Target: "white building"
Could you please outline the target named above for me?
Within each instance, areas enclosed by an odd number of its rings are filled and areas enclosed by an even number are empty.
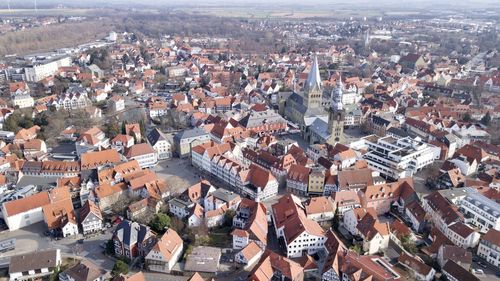
[[[101,212],[98,206],[94,202],[87,200],[83,206],[80,211],[80,223],[82,227],[83,233],[85,235],[103,230],[103,220]]]
[[[174,229],[168,229],[158,242],[155,245],[146,256],[145,259],[148,269],[152,271],[158,272],[162,272],[166,273],[170,272],[173,267],[181,257],[183,250],[183,242],[181,238]]]
[[[147,139],[150,144],[156,152],[159,160],[168,159],[172,157],[172,145],[162,132],[155,128],[147,135]]]
[[[42,56],[34,57],[31,61],[29,66],[24,67],[25,76],[25,80],[29,82],[37,82],[47,77],[54,75],[58,71],[60,67],[67,67],[71,66],[72,62],[70,56],[62,55],[64,56],[58,56],[48,57]]]
[[[42,250],[10,257],[9,270],[10,281],[19,280],[31,280],[38,279],[42,277],[50,275],[57,271],[61,265],[61,254],[59,249],[52,250]]]
[[[445,233],[448,239],[449,239],[456,245],[463,248],[472,248],[476,246],[479,242],[480,234],[465,224],[461,222],[457,222],[448,226],[447,230]]]
[[[288,194],[278,200],[278,202],[272,205],[272,217],[277,237],[279,238],[283,238],[286,246],[287,257],[299,257],[306,253],[310,255],[314,254],[324,248],[324,246],[326,239],[325,232],[318,223],[307,218],[302,204],[298,198],[293,195]]]
[[[126,150],[125,157],[129,160],[137,160],[141,168],[147,168],[152,167],[156,165],[158,161],[158,156],[156,152],[150,144],[146,143],[139,143],[141,144],[136,144],[132,146]]]
[[[75,110],[84,109],[92,104],[91,100],[88,98],[88,94],[85,88],[78,86],[71,86],[64,94],[60,95],[56,101],[52,104],[57,108],[63,108],[66,110]]]
[[[480,257],[484,259],[489,263],[496,267],[500,267],[500,231],[494,229],[490,229],[483,237],[478,247],[477,254]]]
[[[490,229],[500,230],[500,204],[484,196],[473,189],[468,189],[467,194],[463,199],[459,201],[459,210],[463,213],[465,218],[465,222],[473,225],[478,228],[480,232],[485,233]]]
[[[29,196],[21,199],[5,202],[3,203],[2,208],[3,219],[4,219],[10,231],[16,230],[35,223],[44,221],[43,206],[49,204],[50,202],[49,196],[47,192],[41,192],[34,195]]]
[[[34,99],[28,94],[25,94],[21,95],[17,95],[12,98],[12,103],[14,107],[25,108],[30,108],[34,106]]]
[[[379,137],[375,135],[371,135],[363,138],[359,141],[352,143],[351,147],[355,149],[365,148],[369,151],[362,156],[368,163],[369,167],[377,171],[381,174],[394,179],[409,177],[426,166],[432,163],[440,157],[440,148],[426,143],[419,140],[408,137],[397,139],[391,136]]]

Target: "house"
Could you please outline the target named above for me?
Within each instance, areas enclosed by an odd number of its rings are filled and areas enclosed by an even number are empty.
[[[471,251],[458,246],[444,244],[439,247],[436,259],[440,267],[444,267],[448,260],[452,260],[459,265],[465,269],[469,270],[472,264],[472,255]]]
[[[111,141],[111,148],[115,149],[119,151],[124,151],[124,150],[129,148],[135,144],[135,142],[134,137],[127,135],[121,134],[117,134]]]
[[[288,258],[282,256],[270,250],[266,250],[260,259],[257,265],[255,266],[250,274],[249,280],[258,281],[270,281],[275,279],[280,280],[300,281],[304,280],[304,270],[299,263],[295,262]]]
[[[129,276],[126,276],[122,274],[112,279],[112,281],[146,281],[146,279],[142,271],[140,271],[136,273]]]
[[[493,200],[481,194],[474,189],[470,188],[472,189],[467,189],[467,196],[458,202],[460,212],[463,213],[466,219],[466,222],[478,228],[480,232],[485,233],[490,229],[500,230],[500,204]]]
[[[61,258],[61,253],[59,249],[54,249],[52,250],[44,250],[26,253],[19,255],[13,256],[10,258],[9,269],[9,280],[13,281],[18,280],[32,280],[48,276],[59,270],[62,261]]]
[[[118,95],[114,95],[109,99],[108,103],[108,107],[114,112],[116,112],[121,111],[125,109],[125,102],[124,98]]]
[[[473,274],[456,263],[452,260],[448,260],[442,269],[442,272],[445,277],[446,275],[446,280],[453,281],[460,281],[464,280],[471,281],[479,281],[480,279]]]
[[[231,234],[233,242],[233,249],[242,249],[251,242],[255,242],[260,248],[265,249],[267,244],[268,225],[267,218],[267,210],[263,203],[256,202],[247,198],[243,198],[240,203],[233,218],[233,227],[236,227]]]
[[[342,274],[342,280],[365,280],[390,281],[399,280],[402,278],[395,269],[389,262],[377,255],[359,255],[352,251],[346,251],[341,258],[342,261],[339,266]]]
[[[185,130],[178,133],[174,136],[175,151],[180,158],[184,158],[188,157],[191,153],[192,148],[201,144],[211,141],[210,134],[206,132],[201,128],[195,128],[193,129]]]
[[[49,194],[51,199],[50,204],[45,204],[42,208],[44,219],[49,231],[56,234],[59,234],[63,237],[73,236],[79,233],[77,219],[74,210],[69,189],[65,187],[59,187],[51,190]]]
[[[335,215],[336,210],[336,206],[334,204],[333,200],[329,197],[324,196],[322,197],[314,197],[309,199],[305,206],[305,211],[308,219],[314,220],[319,223],[332,221]]]
[[[253,265],[258,261],[264,252],[262,248],[260,248],[255,242],[251,242],[247,245],[240,251],[235,255],[235,262],[242,264],[247,268]]]
[[[448,226],[447,231],[445,234],[455,245],[465,248],[472,248],[476,246],[479,242],[480,235],[476,231],[460,221],[452,224]]]
[[[272,205],[272,219],[275,228],[276,234],[278,238],[283,238],[287,251],[287,257],[299,257],[306,253],[310,255],[315,253],[323,248],[326,239],[324,231],[318,223],[307,218],[304,207],[298,198],[291,194],[287,194],[279,199],[278,202]]]
[[[43,140],[37,139],[32,139],[24,142],[23,147],[23,151],[24,157],[28,159],[37,158],[44,156],[47,152],[47,148],[46,144]]]
[[[197,272],[201,272],[216,273],[219,268],[220,259],[221,255],[221,249],[213,247],[198,246],[193,248],[193,250],[189,254],[186,259],[184,269],[186,271]]]
[[[296,164],[292,164],[289,169],[287,175],[286,183],[286,187],[287,191],[300,196],[306,196],[308,193],[309,176],[311,169],[307,167],[300,165]]]
[[[479,244],[477,251],[477,255],[485,260],[489,263],[498,268],[500,265],[500,231],[494,229],[490,229],[482,238]]]
[[[143,256],[149,251],[156,241],[154,234],[151,231],[148,226],[143,225],[136,222],[132,222],[127,220],[123,220],[116,228],[113,234],[112,238],[114,245],[115,254],[118,256],[123,256],[132,259],[139,256]]]
[[[13,98],[12,96],[12,104],[13,106],[21,109],[24,108],[32,108],[34,105],[34,99],[28,94],[23,94],[19,95],[15,95]]]
[[[429,281],[434,280],[435,273],[436,273],[435,269],[427,265],[422,261],[403,252],[398,258],[398,263],[405,268],[413,273],[413,277],[417,280],[424,281]]]
[[[10,231],[13,231],[35,223],[43,221],[44,219],[42,207],[50,203],[50,200],[48,192],[41,192],[36,194],[19,199],[11,201],[5,202],[2,205],[2,210],[3,218],[8,226]]]
[[[78,156],[88,151],[92,151],[108,148],[110,145],[109,140],[103,131],[96,127],[93,127],[81,133],[75,144]]]
[[[121,157],[119,153],[114,149],[105,149],[107,150],[96,151],[92,151],[86,152],[80,155],[80,164],[81,170],[89,170],[102,168],[105,166],[121,163]]]
[[[146,267],[151,271],[168,273],[170,271],[180,258],[183,252],[183,242],[181,238],[174,229],[168,229],[153,247],[145,257]]]
[[[410,224],[411,228],[415,231],[419,233],[420,232],[425,228],[426,222],[426,213],[425,211],[418,201],[413,201],[405,206],[404,212],[404,216]]]
[[[13,144],[17,144],[20,145],[29,140],[36,139],[39,132],[41,128],[39,126],[35,125],[27,129],[23,128],[20,129],[16,134],[13,141]]]
[[[121,199],[126,197],[128,190],[128,186],[124,183],[119,183],[112,185],[108,183],[105,183],[98,186],[93,190],[92,195],[96,198],[96,202],[102,211],[108,210],[112,205]]]
[[[91,201],[87,200],[80,210],[80,222],[84,235],[86,235],[97,232],[101,231],[103,228],[103,217],[100,209],[98,205]]]
[[[158,156],[156,152],[150,144],[146,143],[140,143],[136,144],[125,150],[125,157],[129,160],[137,160],[141,168],[148,168],[153,167],[157,164],[158,160]]]
[[[131,204],[127,207],[127,217],[131,220],[138,220],[149,214],[155,214],[159,211],[163,201],[159,201],[152,197],[147,197],[149,198],[144,198],[138,201]]]
[[[107,280],[111,277],[109,273],[105,270],[91,262],[87,260],[82,260],[77,264],[67,269],[59,274],[59,281],[102,281]]]
[[[241,193],[242,194],[251,198],[257,201],[264,201],[273,197],[278,194],[278,190],[279,184],[276,178],[272,174],[271,172],[255,164],[251,164],[248,169],[240,172],[239,175],[241,182],[241,184],[239,188]]]
[[[136,123],[132,123],[130,124],[126,124],[125,127],[125,134],[131,136],[135,138],[136,142],[138,142],[139,143],[142,139],[141,128],[140,124]]]
[[[358,223],[356,227],[358,235],[363,239],[363,250],[370,255],[380,252],[387,249],[389,243],[390,233],[389,223],[382,223],[378,221],[377,217],[372,215],[368,211]]]
[[[172,146],[170,142],[166,137],[159,129],[156,128],[147,134],[147,139],[149,143],[153,148],[156,152],[159,160],[170,159],[172,156]]]

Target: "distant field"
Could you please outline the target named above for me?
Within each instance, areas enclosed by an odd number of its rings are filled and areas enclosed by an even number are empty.
[[[81,22],[56,24],[42,27],[19,31],[11,32],[0,35],[0,57],[10,54],[16,54],[20,55],[34,52],[47,51],[53,50],[58,48],[71,47],[98,39],[102,38],[115,28],[112,20],[102,19],[98,20],[96,19]]]
[[[0,16],[36,16],[34,15],[41,16],[57,16],[61,15],[66,16],[86,16],[91,14],[95,12],[95,9],[74,9],[65,8],[61,9],[39,9],[36,11],[33,9],[11,9],[10,11],[7,9],[0,9]]]
[[[322,18],[337,18],[360,17],[368,17],[383,16],[383,13],[375,10],[352,10],[344,9],[326,8],[322,9],[318,8],[300,8],[294,9],[281,7],[277,8],[262,7],[215,7],[180,8],[175,10],[193,14],[204,14],[225,17],[248,18],[271,18],[294,19],[313,18],[317,17]]]

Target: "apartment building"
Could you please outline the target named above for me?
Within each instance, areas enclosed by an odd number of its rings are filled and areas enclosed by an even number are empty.
[[[489,263],[496,267],[500,267],[500,231],[494,229],[490,229],[482,238],[479,244],[477,252],[478,256],[484,259]]]
[[[370,135],[350,145],[355,149],[365,149],[369,151],[362,156],[368,163],[369,167],[383,175],[393,179],[397,179],[407,177],[411,177],[414,173],[431,164],[440,157],[441,148],[433,145],[428,144],[419,140],[408,137],[397,139],[391,136],[379,137],[375,135]]]
[[[477,192],[476,190],[467,188],[467,196],[458,202],[459,211],[463,213],[465,218],[465,222],[473,225],[478,228],[480,232],[485,233],[490,229],[500,230],[500,204],[485,196]]]

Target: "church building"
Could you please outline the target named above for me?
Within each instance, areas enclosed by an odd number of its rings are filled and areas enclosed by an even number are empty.
[[[311,144],[324,143],[334,144],[338,142],[344,143],[343,132],[345,117],[345,111],[343,107],[342,98],[344,87],[340,78],[332,94],[332,99],[330,107],[327,110],[322,103],[323,99],[323,92],[317,57],[314,57],[314,61],[301,93],[294,92],[285,100],[281,101],[285,117],[292,122],[298,125],[302,133],[303,138]]]

